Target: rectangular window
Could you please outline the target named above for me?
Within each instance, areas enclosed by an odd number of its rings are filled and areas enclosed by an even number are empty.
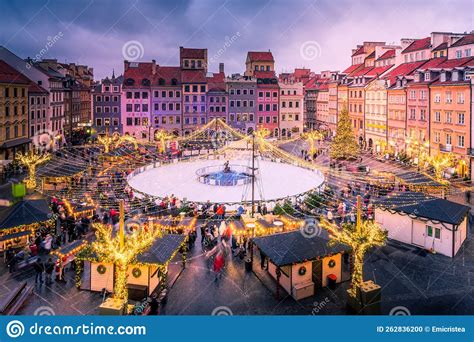
[[[435,228],[435,239],[440,239],[441,237],[441,229],[439,228]]]
[[[426,227],[426,233],[428,237],[432,237],[433,235],[433,227],[428,225]]]

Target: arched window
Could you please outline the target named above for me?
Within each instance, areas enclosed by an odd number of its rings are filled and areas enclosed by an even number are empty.
[[[135,82],[134,79],[130,78],[128,78],[125,80],[125,84],[129,86],[134,85]]]
[[[177,79],[173,78],[171,81],[172,86],[173,85],[177,85],[178,81],[177,83]]]
[[[159,78],[158,83],[158,85],[165,85],[165,79],[161,78]]]
[[[145,78],[145,79],[142,80],[142,85],[145,86],[150,86],[150,80],[149,80]]]

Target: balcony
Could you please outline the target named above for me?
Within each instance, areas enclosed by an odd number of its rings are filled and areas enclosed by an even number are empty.
[[[446,144],[439,144],[439,150],[442,152],[452,152],[452,145],[448,144],[444,145]]]

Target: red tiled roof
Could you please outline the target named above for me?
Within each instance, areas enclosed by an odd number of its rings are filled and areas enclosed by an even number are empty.
[[[184,83],[206,83],[206,75],[204,71],[202,70],[182,70],[181,73],[181,82]]]
[[[382,74],[388,70],[392,67],[394,66],[392,65],[388,65],[386,66],[376,67],[371,69],[371,70],[367,72],[365,76],[375,77]]]
[[[226,88],[225,83],[225,74],[223,73],[213,73],[213,77],[207,77],[208,89],[210,91],[214,90],[225,91]]]
[[[431,44],[431,37],[425,37],[427,38],[419,39],[418,39],[414,41],[406,48],[401,52],[403,53],[407,53],[422,50],[430,48]]]
[[[431,59],[421,66],[419,69],[424,70],[431,68],[433,68],[438,67],[441,63],[445,62],[447,58],[434,58],[432,59]]]
[[[417,61],[419,62],[404,63],[398,66],[382,78],[389,81],[391,86],[394,83],[398,76],[404,76],[409,75],[415,70],[422,66],[426,61]]]
[[[156,69],[156,73],[153,77],[152,85],[159,85],[159,81],[160,79],[164,79],[165,83],[165,85],[172,85],[172,81],[174,78],[177,82],[177,84],[181,84],[181,70],[179,67],[163,66],[159,66],[157,65]]]
[[[22,84],[30,84],[31,81],[25,76],[12,67],[4,61],[0,59],[0,81],[1,83]]]
[[[310,76],[308,75],[312,72],[311,71],[310,69],[302,68],[295,68],[294,73],[294,77],[299,78],[305,76]]]
[[[445,62],[438,65],[437,68],[446,69],[454,68],[456,67],[467,66],[471,65],[471,64],[474,59],[474,57],[464,57],[466,58],[444,60],[446,61]]]
[[[272,71],[255,71],[254,73],[255,77],[260,78],[274,78],[276,77],[274,72]]]
[[[362,63],[360,64],[356,64],[352,65],[342,72],[342,73],[347,74],[349,74],[353,72],[360,67],[364,65]]]
[[[152,82],[151,77],[152,79],[152,68],[153,62],[130,62],[131,67],[130,65],[124,73],[124,85],[125,87],[129,86],[136,87],[142,86],[142,82],[145,78]],[[134,80],[134,85],[128,85],[127,83],[128,79]]]
[[[451,47],[456,47],[470,44],[474,44],[474,34],[471,33],[461,38],[452,44]]]
[[[248,59],[251,61],[264,61],[273,62],[274,60],[272,53],[270,51],[266,52],[250,51],[248,53]]]
[[[207,49],[189,48],[180,47],[180,58],[186,58],[205,59],[206,57],[206,53]]]
[[[361,46],[357,48],[357,50],[351,55],[354,56],[359,55],[364,53],[364,46]]]
[[[431,51],[435,51],[444,50],[448,48],[448,46],[447,42],[445,42],[440,44]]]
[[[395,57],[395,49],[391,49],[389,50],[388,50],[380,56],[377,60],[382,60]]]
[[[361,69],[359,69],[357,70],[349,75],[349,76],[353,77],[362,76],[364,75],[372,69],[374,68],[372,67],[365,67]]]

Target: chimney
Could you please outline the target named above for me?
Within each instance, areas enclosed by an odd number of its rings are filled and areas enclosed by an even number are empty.
[[[219,73],[224,73],[224,63],[219,63]]]
[[[128,60],[124,60],[124,72],[126,72],[129,68],[129,67],[130,64]]]
[[[155,75],[156,73],[156,60],[153,59],[152,62],[152,75]]]

